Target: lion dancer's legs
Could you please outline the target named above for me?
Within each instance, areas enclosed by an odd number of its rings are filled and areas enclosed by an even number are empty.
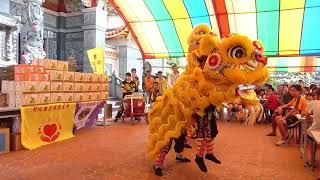
[[[221,161],[220,161],[215,157],[213,152],[214,140],[215,139],[211,138],[207,140],[206,141],[206,153],[205,158],[214,162],[218,164],[221,164]]]
[[[176,160],[182,162],[191,162],[190,160],[183,155],[184,147],[185,147],[186,135],[185,131],[182,131],[181,136],[178,138],[174,139],[175,143],[174,150],[175,148],[176,156]],[[164,147],[162,148],[160,152],[156,157],[154,168],[155,174],[159,176],[162,176],[162,166],[164,161],[167,154],[171,148],[173,139],[171,139],[169,143]]]
[[[174,149],[176,153],[176,160],[182,162],[191,162],[190,160],[183,155],[184,147],[185,149],[186,139],[186,131],[182,130],[181,136],[179,138],[173,139],[175,140],[175,144]]]
[[[197,151],[196,158],[195,160],[197,164],[201,171],[206,172],[207,172],[207,168],[204,162],[203,157],[205,153],[206,149],[206,140],[203,138],[198,138],[197,141]]]
[[[159,154],[157,154],[155,161],[154,170],[155,174],[159,176],[162,176],[162,166],[164,161],[167,154],[171,148],[172,144],[172,138],[167,145],[161,149]]]

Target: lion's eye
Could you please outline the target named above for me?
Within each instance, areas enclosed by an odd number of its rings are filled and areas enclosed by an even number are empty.
[[[201,32],[200,30],[199,35],[201,35],[205,34],[202,30]]]
[[[245,49],[243,47],[239,46],[234,46],[236,47],[230,48],[228,53],[231,58],[241,58],[245,56]]]

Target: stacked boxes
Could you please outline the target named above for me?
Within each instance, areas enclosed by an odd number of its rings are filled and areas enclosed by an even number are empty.
[[[3,72],[7,72],[6,77],[11,77],[2,81],[2,92],[8,94],[8,105],[11,107],[18,107],[31,105],[42,104],[65,102],[90,101],[103,100],[108,99],[108,83],[109,79],[108,75],[102,75],[89,73],[71,72],[68,71],[68,62],[48,59],[35,59],[32,65],[18,65],[0,69],[0,74]]]

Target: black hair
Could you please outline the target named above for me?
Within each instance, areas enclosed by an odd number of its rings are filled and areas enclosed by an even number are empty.
[[[157,84],[158,86],[158,82],[154,81],[153,84]]]
[[[274,91],[274,88],[271,86],[269,86],[269,89],[273,91]]]
[[[297,91],[301,92],[302,90],[301,86],[298,84],[294,84],[293,86],[292,84],[290,88],[292,88],[292,87],[296,89]]]
[[[126,72],[126,76],[131,76],[131,73],[128,72],[127,74]]]
[[[177,64],[174,64],[173,63],[172,68],[177,67]]]
[[[136,71],[136,68],[132,68],[131,71],[132,73],[132,71]]]

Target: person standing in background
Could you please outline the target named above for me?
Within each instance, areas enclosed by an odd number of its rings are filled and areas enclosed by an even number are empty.
[[[172,67],[172,74],[169,75],[167,82],[167,88],[172,88],[174,84],[180,76],[178,70],[178,68],[176,64],[175,63]]]
[[[135,92],[138,92],[139,90],[139,84],[140,84],[138,76],[136,74],[136,70],[137,69],[133,68],[131,70],[132,79],[135,83],[136,87]]]
[[[166,89],[167,83],[166,79],[162,76],[162,71],[159,71],[157,75],[157,77],[155,81],[155,82],[159,83],[158,84],[159,93],[161,96]]]
[[[147,102],[151,103],[150,102],[149,99],[153,85],[154,79],[151,75],[151,74],[150,70],[147,70],[146,72],[146,76],[144,77],[143,88],[143,89],[147,96]]]

